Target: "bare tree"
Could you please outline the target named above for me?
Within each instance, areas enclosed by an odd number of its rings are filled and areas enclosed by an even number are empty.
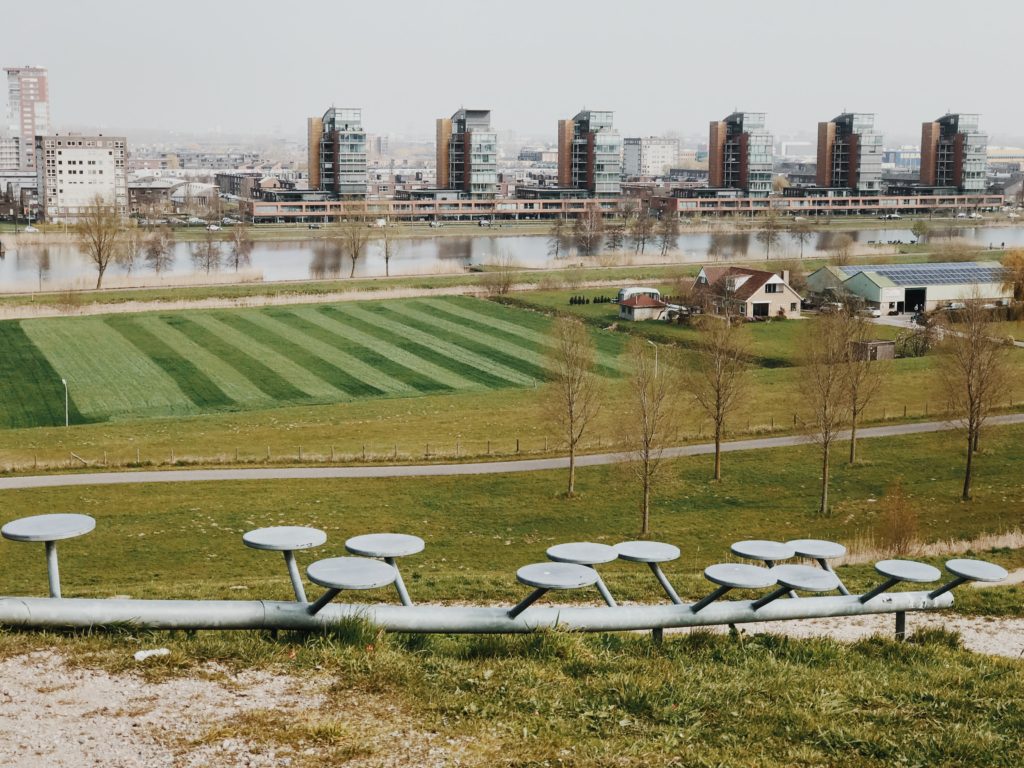
[[[701,322],[697,350],[696,363],[688,378],[688,385],[698,406],[710,420],[713,427],[715,448],[713,477],[716,482],[722,479],[721,445],[725,432],[727,422],[746,394],[749,384],[748,350],[739,335],[739,331],[727,318],[705,317]]]
[[[669,250],[675,249],[677,245],[680,232],[680,226],[678,216],[673,212],[665,212],[657,222],[656,232],[659,239],[661,256],[665,257]]]
[[[556,259],[558,259],[565,244],[568,235],[566,222],[560,215],[553,223],[549,231],[548,242],[548,254]]]
[[[1003,287],[1012,291],[1014,300],[1019,301],[1024,300],[1024,249],[1018,248],[1007,252],[1002,261],[1004,269]]]
[[[496,256],[489,264],[485,265],[486,269],[481,275],[480,282],[489,295],[496,296],[507,295],[511,290],[514,283],[516,264],[511,254],[500,249]]]
[[[586,327],[578,320],[562,316],[554,322],[553,333],[555,343],[550,354],[550,367],[552,378],[546,403],[550,418],[566,441],[569,453],[569,467],[567,496],[572,497],[575,493],[576,453],[585,432],[599,411],[600,399],[600,384],[594,369],[594,346]]]
[[[956,313],[956,322],[947,321],[943,330],[942,357],[938,370],[951,412],[958,420],[967,435],[967,453],[962,498],[965,502],[971,499],[974,454],[979,450],[980,433],[999,396],[1005,393],[1010,380],[1009,347],[1006,342],[995,335],[992,317],[979,298],[975,297],[964,302],[965,308]]]
[[[804,246],[813,236],[813,231],[808,223],[801,221],[793,224],[789,231],[792,238],[799,244],[800,250],[799,257],[803,260],[804,254]]]
[[[928,235],[930,231],[930,227],[927,221],[919,219],[911,225],[911,231],[917,243],[922,243]]]
[[[583,211],[578,214],[573,227],[573,236],[578,250],[585,255],[589,256],[594,254],[600,246],[603,230],[603,218],[600,208],[591,201],[587,203]]]
[[[349,278],[353,278],[357,264],[369,240],[369,231],[365,223],[357,218],[349,218],[341,224],[338,233],[338,239],[343,250],[350,260],[351,266]]]
[[[220,269],[222,261],[222,243],[212,231],[206,230],[203,239],[192,246],[192,260],[196,269],[204,271],[208,274]]]
[[[639,210],[637,214],[633,219],[630,229],[630,233],[634,240],[635,251],[642,254],[644,253],[647,242],[653,236],[656,221],[650,214],[649,210],[645,207]]]
[[[780,239],[782,231],[782,223],[777,215],[774,211],[770,211],[767,215],[762,218],[756,237],[759,242],[765,246],[765,254],[766,260],[771,260],[771,247],[776,244]]]
[[[96,289],[100,289],[104,273],[117,256],[124,226],[121,217],[116,207],[105,202],[102,196],[98,195],[93,198],[92,203],[80,217],[75,227],[77,240],[79,247],[91,261],[97,271]]]
[[[147,237],[144,244],[144,257],[149,267],[157,274],[161,274],[172,266],[174,261],[172,249],[173,245],[173,231],[168,227],[162,226]]]
[[[835,313],[821,316],[812,322],[805,344],[805,356],[799,379],[800,391],[811,413],[810,427],[815,440],[821,448],[822,462],[821,491],[819,513],[826,516],[829,511],[830,451],[849,415],[848,400],[849,386],[847,380],[847,340],[843,318]]]
[[[607,249],[614,253],[622,250],[624,245],[626,230],[626,226],[620,222],[616,222],[607,226],[605,238]]]
[[[242,225],[237,225],[232,229],[231,242],[231,261],[236,273],[241,266],[248,266],[251,262],[251,256],[254,245],[249,233],[248,228]]]
[[[867,341],[871,336],[872,325],[864,316],[847,311],[835,315],[844,325],[843,332],[847,340],[846,353],[848,404],[850,415],[850,441],[849,464],[855,464],[857,457],[857,426],[865,410],[881,388],[887,368],[885,361],[871,360],[864,351],[861,343]]]
[[[677,386],[669,372],[669,360],[659,360],[658,348],[650,345],[645,339],[634,337],[629,341],[628,354],[632,371],[629,381],[629,399],[624,430],[631,453],[629,468],[641,487],[641,536],[650,533],[650,502],[654,480],[659,470],[664,449],[675,430],[677,414],[673,395]]]
[[[143,238],[136,226],[124,228],[115,257],[115,260],[120,267],[125,270],[126,274],[130,275],[137,262],[142,250]]]
[[[832,256],[834,263],[840,266],[848,264],[852,254],[853,239],[850,235],[842,234],[834,238],[832,245]]]
[[[380,239],[380,249],[385,265],[385,271],[386,277],[390,277],[390,261],[397,251],[399,245],[395,238],[394,231],[389,221],[381,228]]]

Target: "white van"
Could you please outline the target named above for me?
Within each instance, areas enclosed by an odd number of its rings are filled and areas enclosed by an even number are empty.
[[[661,300],[661,295],[659,290],[653,288],[647,287],[632,286],[623,288],[619,290],[616,301],[618,303],[639,295],[645,295],[657,300]]]

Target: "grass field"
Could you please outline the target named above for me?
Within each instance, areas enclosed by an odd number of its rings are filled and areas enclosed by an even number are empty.
[[[63,378],[69,382],[73,423],[169,416],[418,395],[536,386],[547,379],[545,354],[550,344],[547,317],[468,298],[447,298],[256,309],[152,313],[0,322],[0,344],[11,351],[0,361],[6,385],[0,403],[0,426],[13,428],[63,424]],[[610,377],[622,374],[621,338],[597,332],[600,372]]]

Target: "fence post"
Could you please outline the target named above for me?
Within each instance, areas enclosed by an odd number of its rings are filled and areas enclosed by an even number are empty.
[[[137,447],[136,454],[136,464],[139,465],[141,464],[140,451],[139,447],[138,449]]]
[[[770,430],[774,432],[774,417],[773,414],[770,418]]]
[[[105,449],[103,452],[103,466],[107,466],[108,461],[107,460],[107,452]]]
[[[333,463],[335,460],[335,448],[333,444],[330,447],[330,452],[331,462]]]
[[[516,454],[520,454],[520,441],[518,437],[516,439]]]
[[[398,453],[397,442],[394,446],[394,459],[397,460]]]
[[[906,404],[904,404],[903,409],[903,417],[906,418],[907,414],[907,408]]]
[[[544,450],[546,454],[548,450],[548,438],[549,437],[545,436],[544,445]]]
[[[487,440],[487,446],[486,450],[488,455],[492,454],[491,453],[491,444],[490,440]]]
[[[456,439],[455,450],[455,454],[456,458],[460,458],[460,441]]]
[[[927,417],[929,409],[928,408],[928,401],[926,400],[925,404],[924,413]]]
[[[298,457],[299,461],[302,461],[303,459],[302,447],[300,444],[298,447]]]
[[[238,463],[239,461],[239,450],[237,446],[236,445],[235,452],[235,462]]]
[[[271,461],[271,450],[269,444],[267,447],[266,453],[266,457],[267,461]]]
[[[175,456],[173,448],[171,448],[170,451],[170,463],[173,465],[175,462]]]

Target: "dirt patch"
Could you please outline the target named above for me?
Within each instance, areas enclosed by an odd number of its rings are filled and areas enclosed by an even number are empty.
[[[136,675],[70,667],[60,655],[45,650],[0,661],[0,764],[8,768],[81,768],[85,766],[124,768],[276,767],[344,764],[352,766],[447,766],[459,763],[457,746],[436,734],[419,731],[395,706],[383,699],[347,693],[343,707],[324,707],[324,689],[333,681],[249,671],[234,676],[213,665],[201,676],[151,683]]]

